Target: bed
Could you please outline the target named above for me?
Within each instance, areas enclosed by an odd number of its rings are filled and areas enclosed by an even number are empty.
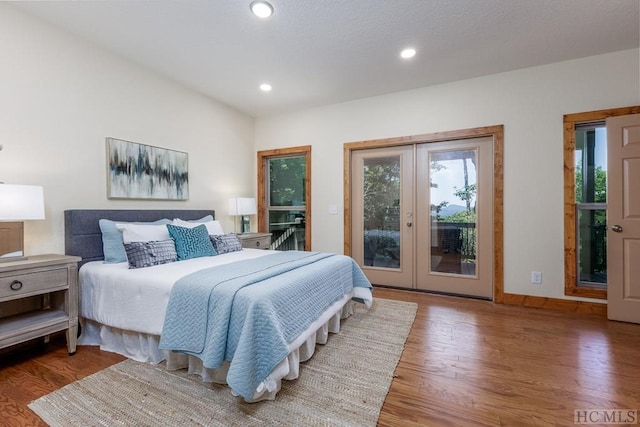
[[[79,279],[81,335],[79,345],[98,345],[104,350],[118,353],[135,360],[152,363],[165,361],[169,370],[186,369],[206,382],[228,384],[232,393],[249,402],[274,399],[283,381],[298,378],[300,363],[312,357],[316,344],[326,344],[329,333],[339,333],[341,320],[349,316],[355,303],[372,304],[371,285],[352,259],[343,255],[293,251],[285,252],[252,249],[224,250],[227,246],[217,246],[221,254],[202,256],[137,268],[130,268],[134,258],[128,251],[129,260],[111,259],[112,248],[107,245],[110,239],[101,228],[105,223],[118,223],[120,238],[141,228],[135,223],[144,223],[143,229],[163,229],[163,224],[173,232],[192,234],[201,233],[206,223],[207,233],[220,234],[210,228],[216,213],[209,210],[70,210],[65,212],[65,253],[81,257]],[[180,248],[182,236],[171,235],[176,251],[192,250],[192,240]],[[144,227],[155,221],[160,227]],[[224,240],[227,236],[219,236],[211,242]]]

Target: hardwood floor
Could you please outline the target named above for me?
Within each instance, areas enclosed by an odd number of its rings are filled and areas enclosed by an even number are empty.
[[[59,334],[52,337],[48,344],[40,344],[30,345],[10,353],[0,355],[0,426],[47,426],[44,422],[27,407],[30,402],[55,390],[125,359],[124,357],[113,353],[99,351],[99,347],[89,346],[79,346],[75,355],[69,357],[64,334]]]
[[[640,325],[611,322],[600,316],[494,304],[490,302],[379,288],[375,288],[374,297],[417,302],[419,306],[417,316],[379,419],[379,426],[574,426],[574,410],[613,409],[640,410]],[[100,351],[93,347],[80,346],[75,356],[68,357],[62,336],[54,338],[50,344],[31,347],[0,356],[0,422],[4,426],[43,426],[43,422],[26,407],[29,402],[69,383],[123,360],[122,356]]]
[[[548,426],[574,426],[574,409],[627,409],[640,410],[640,325],[612,322],[601,316],[494,304],[492,302],[376,288],[374,295],[383,298],[413,301],[419,304],[417,316],[379,419],[379,426]]]

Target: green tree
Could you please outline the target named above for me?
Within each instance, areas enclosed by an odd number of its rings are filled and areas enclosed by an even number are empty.
[[[606,195],[606,171],[600,166],[596,166],[593,170],[593,195],[585,195],[583,194],[586,181],[589,178],[583,175],[583,171],[582,164],[578,164],[575,171],[575,199],[576,203],[606,203],[607,200]]]
[[[443,222],[460,223],[476,223],[477,215],[475,211],[469,211],[463,210],[443,218],[442,219]]]
[[[606,209],[583,209],[578,211],[577,220],[580,232],[578,244],[579,264],[579,273],[580,279],[589,282],[597,282],[606,283]],[[575,175],[575,200],[577,204],[606,203],[607,199],[606,190],[607,172],[600,166],[587,168],[585,173],[581,162],[576,166]]]
[[[593,194],[584,194],[585,184],[588,177],[583,175],[583,171],[582,164],[578,164],[576,168],[575,177],[575,199],[576,203],[607,203],[607,198],[606,193],[607,175],[606,171],[600,166],[593,167],[593,187],[590,192]],[[606,210],[598,210],[593,212],[592,225],[606,225]]]
[[[377,159],[365,160],[363,175],[364,173],[363,190],[364,211],[363,213],[365,229],[382,229],[386,218],[390,212],[398,213],[399,207],[400,183],[400,163],[398,158],[390,158],[388,159]]]
[[[475,211],[475,201],[477,190],[476,184],[468,184],[461,188],[454,187],[454,195],[465,202],[467,208],[467,212],[472,213],[470,212]],[[473,209],[472,206],[472,201],[473,203]]]
[[[269,164],[270,192],[270,206],[301,206],[305,204],[305,185],[306,161],[304,156],[300,157],[289,157],[277,159],[270,159]]]
[[[435,213],[436,221],[440,221],[443,219],[440,215],[441,210],[449,205],[449,201],[442,201],[442,202],[436,205],[432,204],[430,206],[431,211]],[[437,184],[433,184],[433,186],[437,186]]]

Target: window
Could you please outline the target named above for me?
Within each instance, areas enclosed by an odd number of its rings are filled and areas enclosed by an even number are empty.
[[[310,158],[311,146],[258,152],[259,171],[258,176],[258,200],[259,230],[272,233],[271,242],[271,249],[280,250],[310,250]]]
[[[576,125],[575,130],[575,195],[576,217],[576,250],[577,282],[578,286],[587,286],[606,287],[607,280],[606,245],[606,229],[607,207],[606,203],[607,153],[606,126],[604,122]]]
[[[607,117],[632,114],[633,107],[564,115],[564,195],[565,203],[564,220],[565,242],[565,295],[607,299],[607,252],[606,248],[607,224],[607,146],[605,121]]]

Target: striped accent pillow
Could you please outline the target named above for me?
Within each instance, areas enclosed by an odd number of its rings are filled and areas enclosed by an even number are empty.
[[[242,245],[240,240],[236,234],[230,233],[232,234],[218,235],[210,235],[210,239],[215,249],[218,254],[222,254],[242,250]]]
[[[134,242],[123,244],[126,254],[130,269],[147,267],[157,265],[174,262],[178,259],[173,239],[167,239],[169,240],[142,242]]]

